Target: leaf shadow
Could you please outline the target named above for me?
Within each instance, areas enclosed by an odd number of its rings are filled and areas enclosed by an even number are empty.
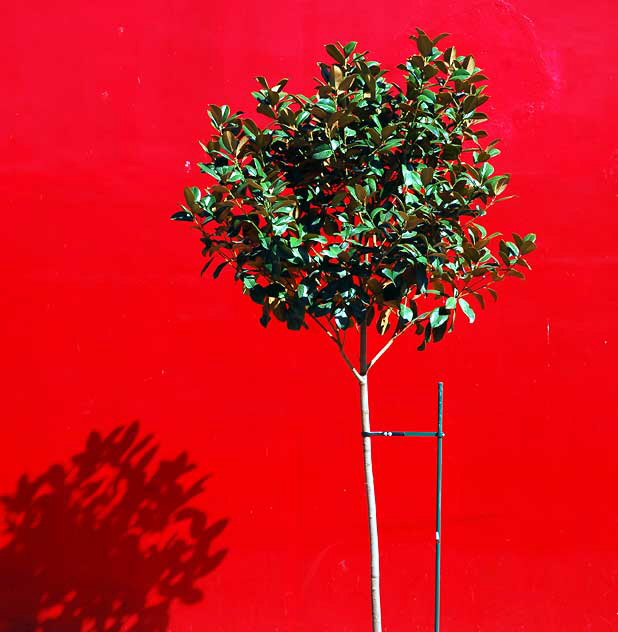
[[[138,422],[119,427],[104,436],[92,431],[82,451],[72,456],[70,465],[54,464],[38,477],[21,476],[14,492],[0,497],[0,632],[166,632],[170,619],[170,609],[174,603],[195,604],[205,597],[199,581],[219,566],[227,552],[224,548],[212,552],[213,541],[225,528],[227,520],[210,521],[205,512],[190,503],[203,491],[207,475],[192,482],[185,477],[196,468],[184,451],[173,459],[161,459],[153,435],[141,433]]]

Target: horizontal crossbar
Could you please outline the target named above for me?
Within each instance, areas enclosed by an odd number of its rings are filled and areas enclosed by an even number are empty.
[[[432,432],[412,432],[390,431],[372,431],[370,432],[363,432],[361,433],[363,437],[385,436],[386,437],[394,436],[403,437],[437,437],[442,438],[446,435],[444,433]]]

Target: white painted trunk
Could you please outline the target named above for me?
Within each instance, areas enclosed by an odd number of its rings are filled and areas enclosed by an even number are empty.
[[[380,591],[379,548],[378,538],[376,504],[372,464],[372,454],[371,437],[363,437],[363,451],[369,527],[370,545],[371,594],[372,606],[372,632],[382,632],[381,614]],[[360,401],[362,428],[363,432],[370,432],[370,423],[367,370],[366,351],[366,326],[362,326],[361,331],[360,374],[359,382],[360,386]]]

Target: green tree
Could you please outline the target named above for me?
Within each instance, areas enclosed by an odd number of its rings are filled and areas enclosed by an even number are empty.
[[[529,267],[524,257],[535,248],[535,235],[513,235],[512,241],[503,240],[498,233],[491,234],[477,221],[505,190],[510,176],[495,174],[490,160],[498,154],[497,141],[485,142],[487,134],[478,127],[488,118],[479,109],[487,100],[485,78],[471,56],[458,55],[452,46],[443,51],[436,46],[445,34],[432,39],[417,28],[414,52],[400,65],[401,83],[386,80],[386,70],[357,49],[357,42],[326,44],[329,62],[318,62],[321,76],[312,96],[285,92],[286,78],[271,85],[264,77],[256,77],[261,88],[252,94],[258,103],[256,111],[270,119],[264,127],[226,106],[210,105],[208,112],[216,133],[202,147],[208,159],[198,165],[211,181],[205,188],[190,187],[185,190],[186,205],[171,218],[191,222],[200,233],[205,263],[202,273],[215,261],[214,278],[228,265],[251,299],[261,306],[261,322],[265,327],[273,317],[298,331],[313,322],[332,340],[359,383],[362,429],[369,432],[368,372],[391,344],[407,330],[420,336],[419,351],[452,331],[457,315],[462,312],[471,323],[475,318],[471,297],[483,308],[487,295],[497,298],[493,285],[509,276],[523,277],[520,267]],[[362,438],[370,531],[373,632],[381,630],[378,539],[370,437]],[[385,342],[372,359],[368,356],[367,331],[372,324]],[[344,341],[348,329],[358,330],[359,359],[355,364]]]

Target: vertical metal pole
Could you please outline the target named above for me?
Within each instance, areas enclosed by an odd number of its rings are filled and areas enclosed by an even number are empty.
[[[442,450],[443,428],[443,382],[438,382],[438,410],[437,433],[437,479],[436,502],[436,545],[435,568],[435,600],[434,623],[434,632],[439,632],[440,614],[440,567],[441,545],[441,515],[442,493]]]

